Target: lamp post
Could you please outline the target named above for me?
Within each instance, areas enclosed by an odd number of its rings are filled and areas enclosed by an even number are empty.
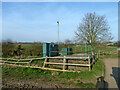
[[[58,27],[58,45],[59,43],[59,21],[57,21]]]

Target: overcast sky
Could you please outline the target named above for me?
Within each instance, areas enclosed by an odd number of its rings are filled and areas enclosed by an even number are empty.
[[[57,40],[57,21],[61,22],[60,23],[60,41],[63,41],[67,39],[73,39],[75,34],[74,33],[77,29],[78,25],[80,24],[84,14],[91,12],[96,12],[96,14],[101,15],[105,15],[108,21],[108,23],[111,28],[111,33],[112,33],[114,38],[113,41],[117,41],[118,39],[118,3],[116,2],[108,2],[110,3],[104,2],[103,3],[97,2],[48,2],[50,3],[46,2],[3,2],[2,5],[2,25],[3,23],[2,32],[2,36],[3,40],[10,39],[13,41],[17,41],[24,42],[22,41],[29,42],[33,41],[50,42],[56,42]]]

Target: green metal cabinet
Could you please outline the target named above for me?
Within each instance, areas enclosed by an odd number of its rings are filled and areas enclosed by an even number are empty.
[[[49,43],[43,43],[43,57],[49,56]]]
[[[43,57],[49,56],[47,57],[57,56],[58,54],[58,52],[49,52],[52,51],[60,51],[58,49],[58,45],[54,45],[49,43],[43,43]]]
[[[62,51],[61,49],[60,55],[71,55],[72,53],[68,51],[72,51],[72,48],[68,48],[70,47],[66,48],[62,48]]]

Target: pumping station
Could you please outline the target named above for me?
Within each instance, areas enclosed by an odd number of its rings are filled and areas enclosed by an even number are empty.
[[[75,45],[60,45],[48,43],[43,43],[43,58],[45,58],[44,65],[43,63],[43,68],[50,69],[48,70],[64,71],[80,71],[86,69],[84,68],[88,68],[88,69],[90,72],[92,68],[91,68],[93,64],[94,64],[96,60],[95,47],[94,45],[90,45],[86,44],[80,45],[79,44]]]

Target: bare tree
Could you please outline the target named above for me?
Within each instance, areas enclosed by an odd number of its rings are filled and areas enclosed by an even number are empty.
[[[111,35],[110,31],[109,33],[110,29],[110,28],[107,22],[107,20],[105,16],[102,16],[96,15],[95,11],[94,13],[89,13],[85,14],[85,15],[82,20],[82,24],[81,22],[80,24],[77,31],[75,33],[75,39],[78,41],[90,44],[95,44],[97,42],[102,42],[110,40],[114,39],[113,38]]]

